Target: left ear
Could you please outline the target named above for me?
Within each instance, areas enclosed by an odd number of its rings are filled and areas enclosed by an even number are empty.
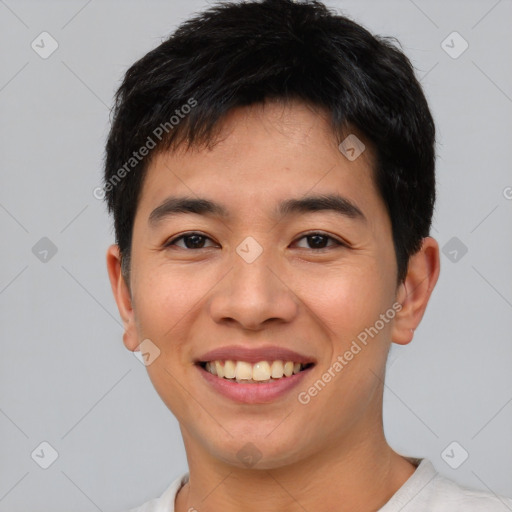
[[[391,338],[392,342],[403,345],[407,344],[412,340],[415,330],[422,319],[432,292],[438,280],[440,269],[439,247],[437,241],[431,237],[424,237],[420,251],[410,256],[406,278],[400,285],[397,295],[397,301],[402,305],[402,309],[395,315]]]

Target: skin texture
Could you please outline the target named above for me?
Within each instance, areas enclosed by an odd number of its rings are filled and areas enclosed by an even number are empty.
[[[111,284],[125,328],[124,343],[132,352],[148,337],[162,353],[146,370],[157,392],[179,421],[189,462],[190,482],[177,494],[176,512],[197,511],[373,511],[383,506],[414,471],[414,466],[391,449],[384,438],[382,419],[383,378],[390,343],[408,344],[421,320],[439,274],[439,247],[432,237],[425,238],[421,250],[411,258],[405,282],[396,287],[397,271],[390,220],[373,181],[371,146],[352,163],[340,151],[325,114],[300,103],[270,103],[233,110],[223,122],[220,140],[211,149],[199,148],[157,154],[148,169],[134,223],[129,288],[121,273],[118,246],[110,246],[106,257]],[[251,347],[278,345],[316,358],[317,364],[297,389],[268,404],[239,404],[214,392],[201,376],[193,360],[211,349],[236,344]],[[280,220],[273,216],[274,207],[284,199],[335,192],[351,201],[365,214],[366,222],[326,211],[293,214]],[[402,309],[307,405],[297,401],[297,392],[307,390],[350,346],[357,335],[373,324],[397,302]],[[223,204],[232,217],[224,220],[190,213],[169,217],[152,227],[148,221],[150,213],[172,194],[207,198]],[[236,253],[237,246],[250,235],[264,250],[250,265]],[[183,239],[166,248],[164,243],[190,230],[205,235],[202,249],[187,248]],[[250,469],[236,457],[247,442],[256,446],[262,458]],[[319,231],[348,244],[344,247],[327,238],[323,251],[315,248],[304,235]]]

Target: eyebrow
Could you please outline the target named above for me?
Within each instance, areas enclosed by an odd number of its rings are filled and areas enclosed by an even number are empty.
[[[304,214],[319,211],[332,211],[344,217],[367,222],[366,216],[351,200],[336,194],[320,195],[308,196],[296,199],[294,198],[285,200],[279,204],[275,215],[280,219],[290,215],[299,213]],[[228,210],[220,204],[205,198],[173,197],[167,198],[150,213],[148,221],[150,225],[155,226],[165,219],[180,214],[195,214],[226,219],[230,217]]]

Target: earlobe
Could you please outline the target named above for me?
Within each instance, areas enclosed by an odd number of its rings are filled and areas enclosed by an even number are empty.
[[[412,341],[414,333],[423,316],[432,292],[438,280],[440,269],[439,247],[437,241],[431,237],[425,237],[420,250],[410,258],[406,277],[404,282],[400,284],[397,295],[397,300],[402,307],[395,317],[392,332],[392,342],[404,345]]]
[[[112,245],[108,248],[106,256],[107,268],[113,294],[121,317],[124,325],[125,332],[123,336],[123,341],[126,347],[132,351],[136,351],[139,345],[134,318],[134,313],[132,305],[132,300],[130,290],[125,280],[121,270],[121,257],[118,245]]]

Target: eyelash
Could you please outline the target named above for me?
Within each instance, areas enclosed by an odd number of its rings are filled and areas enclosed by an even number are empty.
[[[328,234],[321,232],[315,231],[304,234],[296,240],[303,240],[301,239],[313,236],[320,236],[325,238],[334,242],[334,245],[324,247],[317,249],[313,248],[309,249],[315,252],[322,252],[333,248],[334,247],[348,247],[348,245],[337,239]],[[211,240],[211,238],[199,232],[189,232],[178,236],[168,241],[164,245],[164,249],[172,246],[178,241],[192,236],[197,235],[205,239]],[[185,248],[182,247],[180,248],[189,251],[197,251],[202,249],[206,249],[209,247],[203,247],[195,249]]]

